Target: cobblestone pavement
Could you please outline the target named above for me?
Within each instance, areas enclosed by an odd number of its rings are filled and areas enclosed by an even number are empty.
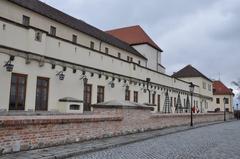
[[[240,122],[236,120],[235,122],[231,122],[203,127],[186,131],[158,137],[131,144],[91,153],[86,154],[76,157],[68,158],[71,159],[159,159],[163,158],[172,159],[207,159],[205,158],[214,159],[240,159]]]

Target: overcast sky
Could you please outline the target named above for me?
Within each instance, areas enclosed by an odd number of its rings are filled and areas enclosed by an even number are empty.
[[[102,30],[106,30],[134,25],[140,25],[164,51],[162,59],[162,63],[166,68],[167,73],[170,74],[182,68],[186,65],[191,64],[211,79],[220,79],[229,87],[233,87],[230,82],[240,78],[240,61],[239,63],[240,53],[240,0],[154,0],[41,0],[46,3],[94,26]]]

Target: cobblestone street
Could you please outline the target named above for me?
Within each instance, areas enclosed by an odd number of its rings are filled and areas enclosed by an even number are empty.
[[[204,127],[182,132],[159,137],[127,145],[105,150],[87,154],[76,157],[72,157],[71,159],[135,159],[152,159],[167,158],[169,159],[174,158],[180,159],[197,158],[224,159],[240,159],[240,149],[239,145],[240,141],[240,122],[236,121],[235,122],[231,122]]]

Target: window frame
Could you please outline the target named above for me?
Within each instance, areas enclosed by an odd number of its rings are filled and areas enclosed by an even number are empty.
[[[77,44],[77,39],[78,39],[77,35],[73,34],[72,35],[72,42],[75,44]]]
[[[95,45],[94,47],[95,44],[92,40],[90,43],[90,48],[94,50],[94,49]]]
[[[49,95],[49,83],[50,79],[46,77],[42,77],[38,76],[37,78],[36,87],[36,91],[35,106],[35,110],[43,111],[47,111],[48,109]],[[37,90],[38,88],[43,89],[47,89],[47,98],[46,105],[46,109],[42,110],[44,109],[37,109]],[[39,87],[38,82],[38,80],[42,80],[47,81],[47,86],[46,87],[40,86],[42,87]],[[39,106],[38,108],[40,108]]]
[[[16,73],[12,73],[11,78],[10,88],[9,101],[9,110],[25,110],[26,102],[27,86],[28,75],[24,74]],[[19,86],[20,88],[19,79],[21,77],[23,77],[25,81],[24,86],[23,84],[24,88],[24,92],[23,97],[24,95],[23,104],[23,109],[19,109],[18,106],[19,102],[18,98],[19,100]],[[14,85],[12,81],[14,75],[15,76],[17,77],[16,81],[17,80],[15,84],[16,85],[15,88],[16,86],[15,91],[16,91],[15,96],[15,108],[12,108],[10,104],[11,104],[11,95],[12,91],[11,93],[12,88]]]
[[[22,24],[25,26],[29,26],[30,24],[30,17],[25,15],[23,15],[22,18]]]
[[[131,91],[126,89],[125,92],[125,101],[130,101],[131,95],[130,97]]]
[[[134,102],[138,103],[138,91],[134,91]]]
[[[50,26],[50,35],[55,36],[56,36],[56,27],[52,26]]]
[[[109,48],[107,47],[105,47],[105,53],[108,54],[109,54]]]
[[[103,86],[98,85],[97,88],[97,103],[99,103],[104,102],[105,96],[105,87]],[[101,91],[100,92],[100,90],[101,90]]]

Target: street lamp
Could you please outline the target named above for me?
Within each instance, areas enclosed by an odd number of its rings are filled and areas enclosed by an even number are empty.
[[[191,104],[190,108],[191,114],[191,119],[190,126],[193,126],[193,118],[192,105],[193,98],[194,88],[195,85],[191,82],[189,86],[189,88],[191,96]]]
[[[237,120],[239,119],[238,116],[238,104],[236,104],[237,108],[236,114]]]
[[[147,89],[149,93],[149,105],[151,102],[151,93],[150,95],[151,91],[149,88],[149,84],[151,80],[151,78],[146,78],[147,85]]]
[[[224,96],[223,100],[224,104],[224,121],[226,121],[226,100],[227,100]]]

